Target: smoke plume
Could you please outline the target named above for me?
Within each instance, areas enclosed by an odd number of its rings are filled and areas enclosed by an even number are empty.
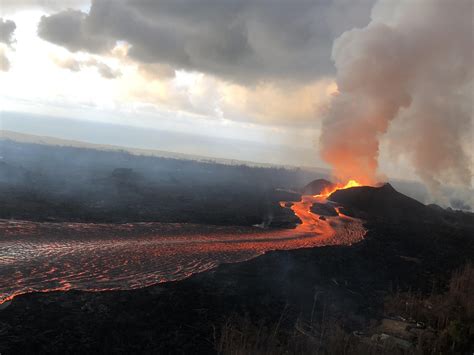
[[[320,144],[322,158],[332,166],[336,177],[343,180],[354,178],[363,183],[370,184],[378,180],[378,160],[380,140],[388,131],[388,141],[395,142],[397,146],[393,151],[408,158],[417,174],[432,190],[445,183],[469,186],[471,182],[472,168],[469,156],[472,152],[472,140],[473,40],[473,2],[469,0],[446,1],[442,0],[404,0],[398,1],[384,0],[378,2],[372,10],[371,21],[365,28],[352,30],[344,33],[334,42],[332,55],[337,71],[338,95],[333,99],[327,115],[323,120]],[[390,139],[390,126],[394,120],[402,134]]]

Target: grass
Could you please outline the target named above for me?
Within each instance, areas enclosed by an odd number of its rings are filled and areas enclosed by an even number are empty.
[[[449,289],[443,294],[432,294],[428,297],[424,297],[417,293],[413,292],[396,293],[388,296],[385,301],[385,313],[399,315],[405,318],[422,322],[437,333],[437,337],[428,343],[418,342],[418,348],[424,353],[454,352],[459,353],[467,352],[473,348],[472,340],[474,336],[474,268],[472,264],[468,263],[461,269],[453,273],[449,283]]]
[[[282,321],[286,317],[284,309],[278,322],[274,324],[267,324],[262,320],[253,323],[247,315],[243,317],[235,315],[225,321],[215,335],[215,348],[218,353],[227,355],[260,354],[387,354],[428,354],[467,353],[472,352],[473,345],[470,339],[474,339],[474,267],[469,262],[461,269],[453,273],[446,292],[431,295],[424,297],[415,292],[397,292],[387,295],[384,304],[384,311],[387,316],[396,316],[400,319],[406,319],[407,324],[416,324],[419,330],[412,347],[404,350],[392,342],[374,342],[370,336],[361,336],[357,333],[350,332],[343,328],[341,324],[327,313],[324,305],[322,312],[315,313],[314,306],[310,316],[298,318],[292,327],[282,327]]]

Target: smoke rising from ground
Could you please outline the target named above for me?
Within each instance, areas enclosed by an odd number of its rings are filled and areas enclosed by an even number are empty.
[[[453,2],[441,0],[401,1],[384,0],[377,3],[372,10],[371,21],[367,27],[346,32],[334,42],[332,55],[337,71],[338,95],[334,98],[328,113],[323,121],[320,145],[322,158],[333,167],[335,176],[340,179],[355,178],[366,184],[378,181],[378,159],[380,140],[386,134],[393,153],[407,157],[413,166],[414,170],[434,193],[442,183],[469,186],[471,182],[472,129],[473,49],[473,1],[461,0]],[[390,126],[394,120],[398,126],[398,137],[391,137]]]

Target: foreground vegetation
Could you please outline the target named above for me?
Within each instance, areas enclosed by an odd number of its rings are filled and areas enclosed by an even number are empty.
[[[474,331],[474,266],[470,262],[461,269],[453,273],[446,292],[432,294],[425,296],[418,292],[395,292],[388,295],[384,303],[385,318],[360,331],[349,332],[324,309],[322,314],[313,314],[299,317],[293,327],[288,330],[280,325],[285,317],[284,311],[278,323],[253,322],[247,317],[232,316],[224,323],[216,335],[215,344],[218,353],[231,355],[256,354],[392,354],[442,354],[453,353],[460,354],[472,352],[474,346],[473,341]]]

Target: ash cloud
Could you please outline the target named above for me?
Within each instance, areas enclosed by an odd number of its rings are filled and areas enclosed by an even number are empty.
[[[156,1],[94,0],[88,13],[75,10],[62,11],[52,15],[42,17],[38,30],[39,37],[64,47],[73,52],[82,51],[99,54],[109,52],[119,40],[130,44],[129,57],[141,64],[158,64],[169,65],[176,69],[195,70],[239,82],[253,82],[275,78],[302,81],[308,81],[335,73],[330,58],[331,42],[345,30],[366,24],[373,0],[360,0],[357,7],[344,0],[280,2],[273,4],[265,0],[248,1],[244,0],[225,1],[215,0],[192,1],[188,0]]]
[[[332,55],[337,71],[338,95],[334,98],[323,122],[320,140],[321,155],[334,169],[334,174],[340,178],[355,177],[366,183],[372,183],[378,180],[378,155],[381,138],[387,139],[392,146],[392,152],[407,157],[418,175],[436,195],[443,184],[461,185],[467,187],[471,184],[472,170],[472,143],[473,38],[473,2],[469,0],[450,2],[442,0],[424,1],[392,1],[378,1],[372,11],[371,21],[366,27],[345,32],[334,42]],[[397,124],[397,136],[391,137],[390,128]]]

